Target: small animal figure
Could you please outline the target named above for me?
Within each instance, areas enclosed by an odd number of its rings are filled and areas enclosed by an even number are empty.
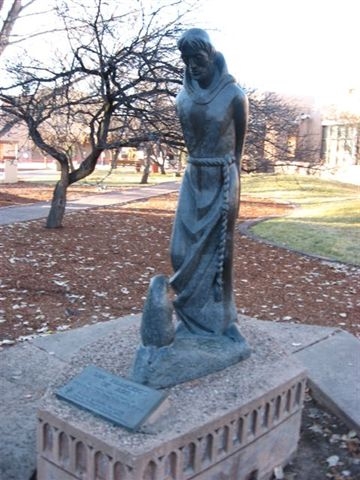
[[[151,279],[146,300],[144,306],[140,330],[142,342],[144,346],[149,346],[162,347],[171,344],[175,336],[175,329],[172,318],[173,307],[168,295],[169,289],[169,279],[164,275],[156,275]]]

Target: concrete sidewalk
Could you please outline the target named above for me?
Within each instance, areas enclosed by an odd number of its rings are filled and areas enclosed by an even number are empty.
[[[155,185],[131,188],[117,191],[113,191],[84,196],[76,200],[67,202],[66,208],[66,212],[86,209],[119,204],[125,204],[131,202],[149,198],[154,196],[166,194],[171,192],[178,191],[180,185],[180,181],[172,181]],[[49,212],[50,206],[50,202],[38,202],[32,204],[4,207],[0,208],[0,225],[5,225],[13,223],[37,219],[46,218]]]

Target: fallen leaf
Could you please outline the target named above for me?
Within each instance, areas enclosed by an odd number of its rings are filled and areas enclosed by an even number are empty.
[[[339,462],[340,458],[336,455],[332,455],[326,459],[326,463],[327,462],[329,467],[333,467],[337,465]]]

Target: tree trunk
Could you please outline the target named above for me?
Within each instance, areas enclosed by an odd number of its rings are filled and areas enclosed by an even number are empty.
[[[47,219],[46,224],[46,228],[50,228],[53,229],[62,227],[62,223],[65,212],[66,204],[66,200],[67,190],[69,183],[69,174],[68,167],[61,165],[62,172],[60,180],[58,181],[54,190],[50,210]]]
[[[54,190],[50,211],[47,218],[46,227],[54,229],[62,227],[62,223],[65,212],[67,190],[68,186],[86,177],[92,173],[96,167],[97,161],[103,150],[104,149],[94,149],[82,162],[76,170],[70,172],[69,160],[65,155],[56,157],[58,161],[61,172],[61,176]]]
[[[146,158],[143,173],[140,183],[141,184],[147,184],[150,173],[151,162],[150,151],[148,147],[146,150]]]
[[[148,179],[150,174],[150,164],[146,163],[143,172],[142,177],[140,183],[141,184],[146,184],[148,183]]]
[[[179,155],[178,159],[177,170],[175,176],[177,177],[181,177],[181,173],[183,164],[184,162],[185,152],[182,150]]]
[[[118,162],[120,153],[120,149],[119,148],[111,150],[111,169],[116,169],[118,165]]]

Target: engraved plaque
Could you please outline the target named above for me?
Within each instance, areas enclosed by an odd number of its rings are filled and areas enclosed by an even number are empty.
[[[110,373],[96,366],[90,365],[66,384],[55,392],[58,397],[103,418],[115,424],[123,427],[129,430],[134,431],[157,409],[166,397],[165,394],[154,389]]]

